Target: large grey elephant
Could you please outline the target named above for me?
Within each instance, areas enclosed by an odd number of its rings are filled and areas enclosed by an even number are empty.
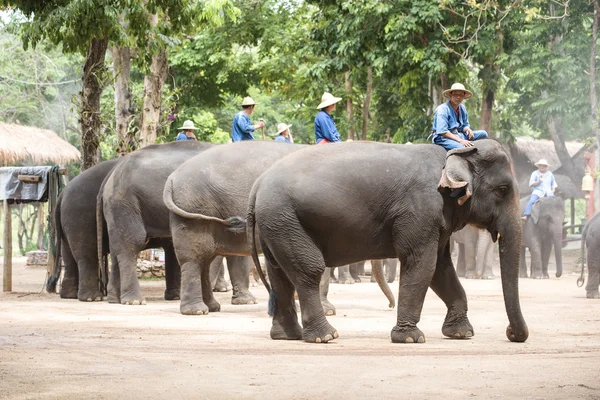
[[[578,285],[582,286],[584,282],[584,272],[587,258],[588,275],[588,279],[586,287],[586,298],[599,299],[600,295],[599,287],[600,285],[600,214],[596,214],[587,223],[582,233],[581,244],[581,261],[582,265],[581,276],[578,280]]]
[[[473,336],[474,330],[467,316],[467,298],[452,264],[449,241],[452,232],[461,229],[468,223],[485,228],[496,238],[500,235],[500,259],[504,299],[509,322],[506,334],[510,341],[523,342],[528,338],[528,329],[521,312],[518,289],[519,255],[521,232],[517,184],[512,172],[510,157],[498,142],[491,140],[479,140],[470,147],[446,152],[442,147],[433,145],[401,145],[353,142],[311,147],[290,155],[275,164],[257,180],[250,195],[247,217],[247,232],[255,263],[259,263],[257,250],[262,249],[270,278],[270,313],[274,316],[270,334],[273,339],[303,339],[309,342],[327,342],[338,337],[338,333],[327,321],[319,301],[319,282],[326,265],[339,266],[363,260],[398,257],[402,262],[396,324],[391,333],[392,342],[425,342],[425,334],[417,327],[428,286],[447,304],[448,311],[441,331],[449,338],[467,338]],[[298,293],[302,315],[302,328],[298,322],[294,301],[294,288]]]
[[[208,143],[192,141],[181,141],[165,144],[148,146],[129,155],[119,163],[105,180],[98,196],[97,211],[97,219],[105,218],[111,252],[111,270],[108,288],[108,296],[109,302],[125,304],[145,304],[145,299],[141,293],[136,271],[137,253],[147,247],[164,247],[167,254],[173,254],[169,220],[169,213],[162,200],[162,190],[169,174],[190,158],[215,146]],[[255,299],[248,289],[248,260],[228,259],[228,267],[234,289],[232,297],[232,304],[241,304],[256,303]],[[178,267],[172,279],[177,285],[167,289],[166,298],[178,299],[180,295],[180,273]],[[103,224],[98,224],[97,238],[104,235]]]
[[[470,225],[468,225],[460,231],[453,233],[452,240],[458,244],[458,257],[456,269],[459,277],[464,277],[467,279],[494,279],[493,266],[493,261],[494,243],[490,234],[486,230]]]
[[[228,229],[239,220],[229,221],[229,218],[245,214],[250,190],[255,180],[275,162],[308,146],[282,143],[253,141],[236,143],[208,150],[184,163],[169,177],[164,187],[164,202],[170,211],[170,222],[176,254],[181,264],[182,276],[182,287],[180,309],[181,313],[187,315],[200,315],[219,310],[220,306],[212,294],[209,265],[218,255],[250,256],[250,247],[243,231],[236,233]]]
[[[531,259],[531,272],[530,277],[536,279],[549,279],[548,265],[552,248],[554,247],[555,258],[556,262],[556,277],[561,277],[563,268],[562,265],[562,251],[563,229],[565,209],[564,202],[559,196],[540,198],[534,205],[530,216],[523,224],[523,239],[520,260],[520,277],[527,277],[527,269],[525,253],[525,248],[529,248]],[[521,199],[520,205],[521,213],[525,208],[529,197]]]

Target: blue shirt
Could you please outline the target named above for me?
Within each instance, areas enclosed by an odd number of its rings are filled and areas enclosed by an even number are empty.
[[[280,142],[291,143],[291,142],[287,137],[286,139],[283,135],[279,135],[273,140]]]
[[[434,138],[446,132],[451,132],[456,129],[460,132],[464,132],[464,128],[469,127],[468,114],[466,108],[463,104],[459,104],[459,115],[457,115],[455,110],[451,107],[450,100],[438,106],[435,111],[434,115],[432,132]]]
[[[232,126],[232,141],[237,142],[247,140],[254,140],[253,133],[255,129],[251,123],[250,119],[243,111],[239,111],[234,118]]]
[[[554,175],[548,169],[543,175],[543,179],[540,183],[533,187],[533,194],[534,194],[540,197],[544,197],[546,196],[550,197],[554,196],[553,189],[555,189],[557,186]],[[541,173],[538,169],[531,174],[529,183],[530,187],[535,181],[539,180]]]
[[[191,140],[196,140],[194,139],[195,138],[189,137],[184,133],[186,132],[180,132],[177,136],[176,141]]]
[[[326,139],[330,142],[341,142],[340,135],[336,127],[333,117],[329,114],[321,109],[315,118],[314,124],[316,139],[316,143],[318,143],[324,139]]]

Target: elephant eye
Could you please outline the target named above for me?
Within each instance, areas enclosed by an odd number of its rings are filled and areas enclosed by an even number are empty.
[[[497,188],[496,187],[495,193],[500,197],[502,197],[506,195],[509,189],[507,185],[502,185]]]

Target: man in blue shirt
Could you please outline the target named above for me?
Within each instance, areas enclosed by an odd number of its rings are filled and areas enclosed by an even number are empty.
[[[341,142],[340,135],[336,127],[333,117],[329,114],[335,109],[336,103],[343,99],[338,98],[327,92],[324,92],[321,103],[316,108],[320,110],[315,118],[314,124],[316,139],[316,144],[320,144],[332,142]]]
[[[442,146],[447,150],[451,150],[456,148],[469,147],[473,146],[472,141],[480,139],[488,138],[487,132],[483,130],[473,131],[470,127],[466,107],[462,104],[463,100],[472,97],[472,92],[465,89],[464,85],[458,83],[454,83],[451,88],[443,92],[444,96],[450,99],[437,107],[434,116],[432,132],[433,137],[432,142]]]
[[[193,132],[193,131],[198,129],[200,128],[195,128],[193,121],[189,120],[184,121],[184,122],[182,127],[177,128],[182,130],[178,135],[175,141],[190,140],[197,140]]]
[[[254,108],[257,103],[250,97],[245,97],[241,105],[242,107],[242,111],[238,112],[234,118],[232,126],[232,133],[231,135],[233,142],[237,142],[247,140],[255,140],[252,133],[256,130],[265,126],[264,122],[260,121],[256,124],[252,125],[249,116],[254,112]]]
[[[289,129],[292,125],[288,125],[284,123],[279,123],[277,126],[277,132],[278,136],[275,137],[275,141],[287,143],[293,143],[293,139],[289,130]]]
[[[554,175],[549,171],[547,170],[549,165],[545,159],[541,159],[535,164],[538,168],[538,170],[533,172],[530,177],[529,186],[533,188],[533,191],[525,208],[522,219],[527,220],[532,211],[532,207],[539,198],[544,197],[553,197],[557,186]]]

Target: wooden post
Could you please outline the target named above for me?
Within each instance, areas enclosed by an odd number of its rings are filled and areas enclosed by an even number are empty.
[[[5,199],[3,203],[5,221],[4,222],[4,241],[3,280],[3,292],[12,292],[12,222],[10,205],[8,204],[8,200]]]
[[[49,275],[54,275],[54,268],[55,258],[52,249],[56,244],[54,216],[55,210],[55,200],[57,196],[56,191],[57,193],[58,181],[60,172],[59,170],[58,175],[54,176],[53,174],[49,173],[48,178],[48,215],[52,216],[49,220],[48,229],[48,246],[47,269]]]

